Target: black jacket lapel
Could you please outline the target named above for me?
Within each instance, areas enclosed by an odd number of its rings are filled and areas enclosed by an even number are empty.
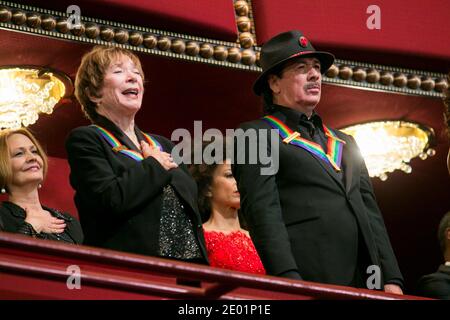
[[[346,138],[345,140],[345,136],[341,135],[340,132],[334,131],[338,133],[336,133],[342,140],[346,141],[346,143],[343,148],[342,163],[342,167],[344,171],[344,175],[345,179],[344,178],[345,188],[347,193],[350,191],[356,172],[352,172],[355,168],[354,164],[352,160],[350,147],[349,144],[350,143]]]

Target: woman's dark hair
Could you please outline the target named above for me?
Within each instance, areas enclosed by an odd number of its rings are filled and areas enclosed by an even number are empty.
[[[206,165],[206,164],[195,165],[195,164],[190,167],[191,173],[197,184],[198,190],[198,205],[202,220],[203,223],[209,219],[211,211],[211,198],[208,194],[210,190],[212,184],[214,172],[219,164]]]
[[[218,163],[208,164],[203,163],[199,164],[192,164],[189,169],[193,177],[197,184],[198,190],[198,205],[202,220],[203,223],[209,219],[211,212],[211,199],[210,192],[214,173],[218,166],[226,161],[227,157],[226,149],[226,145],[224,142],[222,145],[222,156]],[[202,154],[205,149],[210,143],[203,143],[202,148]],[[217,156],[214,151],[214,149],[211,155],[213,157]]]

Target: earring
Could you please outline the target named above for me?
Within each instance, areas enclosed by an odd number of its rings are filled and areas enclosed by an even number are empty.
[[[41,184],[38,184],[38,189],[39,189],[43,186]]]
[[[6,189],[5,188],[1,188],[0,192],[3,194],[7,193],[6,192]]]

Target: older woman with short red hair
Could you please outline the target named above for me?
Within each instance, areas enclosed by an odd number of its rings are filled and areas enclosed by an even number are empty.
[[[75,200],[85,234],[85,244],[130,252],[200,263],[206,263],[207,259],[200,218],[196,204],[197,190],[195,182],[184,165],[177,166],[170,155],[173,145],[170,140],[158,135],[144,133],[135,125],[135,116],[141,107],[144,91],[144,75],[139,58],[130,51],[117,47],[108,47],[96,46],[84,56],[77,73],[75,85],[75,94],[92,125],[77,128],[70,133],[66,145],[71,172],[70,178],[71,184],[76,191]]]

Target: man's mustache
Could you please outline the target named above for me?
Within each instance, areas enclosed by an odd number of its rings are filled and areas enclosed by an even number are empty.
[[[321,87],[320,83],[316,82],[311,82],[306,84],[305,84],[304,88],[305,90],[312,89],[320,89]]]

